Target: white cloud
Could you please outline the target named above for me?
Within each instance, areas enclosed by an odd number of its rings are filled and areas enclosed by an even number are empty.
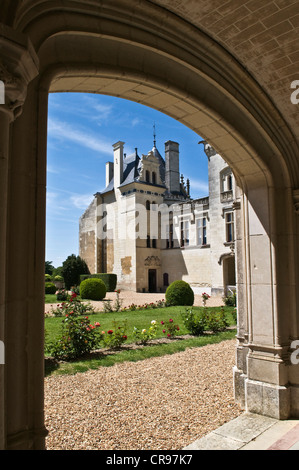
[[[74,127],[67,123],[57,120],[49,119],[48,126],[48,133],[50,137],[62,140],[66,140],[77,144],[100,153],[108,154],[110,157],[112,152],[112,147],[111,143],[104,140],[90,133],[86,132]]]
[[[70,197],[71,202],[76,208],[81,209],[83,210],[87,208],[92,201],[93,199],[93,195],[88,194],[84,195],[77,194]]]
[[[48,173],[59,174],[60,171],[59,170],[54,168],[50,166],[47,166],[47,171]]]
[[[135,118],[131,121],[133,122],[131,123],[133,127],[134,127],[141,124],[141,120],[139,118]]]
[[[190,188],[192,193],[192,190],[199,191],[207,194],[208,196],[209,188],[208,182],[207,182],[203,180],[198,180],[190,179]]]

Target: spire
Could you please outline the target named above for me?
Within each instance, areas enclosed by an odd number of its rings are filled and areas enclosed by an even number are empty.
[[[153,132],[154,140],[154,147],[156,147],[156,129],[155,122],[153,126],[154,134]]]

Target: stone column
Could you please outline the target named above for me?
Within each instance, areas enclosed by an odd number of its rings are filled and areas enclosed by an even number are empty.
[[[15,448],[9,444],[8,429],[10,424],[13,420],[12,409],[8,405],[12,390],[18,389],[19,397],[24,392],[17,380],[17,375],[26,375],[27,367],[21,371],[19,366],[15,369],[15,364],[10,355],[10,343],[15,334],[14,325],[9,323],[9,316],[11,312],[8,296],[9,285],[10,281],[7,276],[9,269],[18,271],[19,267],[18,263],[9,266],[9,247],[15,229],[13,215],[10,209],[10,195],[14,192],[10,177],[11,169],[12,129],[14,121],[21,115],[27,92],[27,86],[36,76],[38,72],[38,60],[30,43],[25,36],[4,25],[0,25],[0,81],[4,84],[5,94],[5,104],[0,104],[0,218],[1,222],[0,231],[0,339],[4,345],[5,355],[4,364],[0,364],[0,449]],[[14,422],[17,433],[21,432],[22,424]],[[25,319],[19,317],[20,322],[24,325]],[[19,409],[20,404],[14,403],[15,409]],[[16,351],[11,351],[12,355],[16,356]],[[21,333],[25,336],[25,330]]]
[[[234,369],[234,382],[236,399],[247,411],[280,419],[287,419],[295,414],[292,408],[289,381],[289,356],[288,352],[292,330],[291,314],[296,308],[293,295],[294,281],[291,265],[284,260],[292,259],[292,229],[290,211],[292,206],[286,190],[270,188],[256,180],[243,194],[240,216],[237,220],[239,236],[236,241],[237,261],[238,325],[238,341],[236,365]]]

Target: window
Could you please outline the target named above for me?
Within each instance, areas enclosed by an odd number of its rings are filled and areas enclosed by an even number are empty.
[[[151,236],[147,235],[147,248],[150,248],[151,246],[151,242],[150,237]]]
[[[156,184],[156,174],[154,171],[152,174],[152,183],[155,184]]]
[[[147,169],[146,172],[145,176],[146,182],[148,182],[149,184],[150,180],[150,173]]]
[[[234,216],[233,212],[227,212],[225,215],[226,234],[226,242],[233,242],[234,240]]]
[[[188,246],[189,244],[189,221],[185,221],[181,222],[181,247]]]
[[[207,219],[208,218],[204,217],[197,220],[197,244],[200,245],[206,245],[207,243]]]
[[[232,173],[230,168],[226,168],[220,172],[220,192],[223,193],[231,192],[233,189],[233,178]]]
[[[146,202],[146,210],[150,210],[150,202],[148,199]]]
[[[173,225],[171,222],[171,224],[166,226],[166,247],[167,249],[172,248],[174,247],[173,234]]]
[[[163,276],[163,284],[165,287],[169,286],[169,277],[168,273],[164,273]]]

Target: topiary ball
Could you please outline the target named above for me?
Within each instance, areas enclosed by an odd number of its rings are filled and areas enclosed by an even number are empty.
[[[50,282],[46,282],[45,285],[45,294],[55,294],[56,292],[56,288],[55,284]]]
[[[170,284],[167,289],[165,294],[166,304],[173,306],[177,305],[186,306],[192,306],[194,302],[194,293],[190,285],[186,282],[181,280],[177,280]]]
[[[95,278],[91,278],[85,280],[81,282],[80,287],[80,296],[82,299],[93,300],[101,300],[105,297],[106,293],[106,286],[104,282],[100,279]]]

